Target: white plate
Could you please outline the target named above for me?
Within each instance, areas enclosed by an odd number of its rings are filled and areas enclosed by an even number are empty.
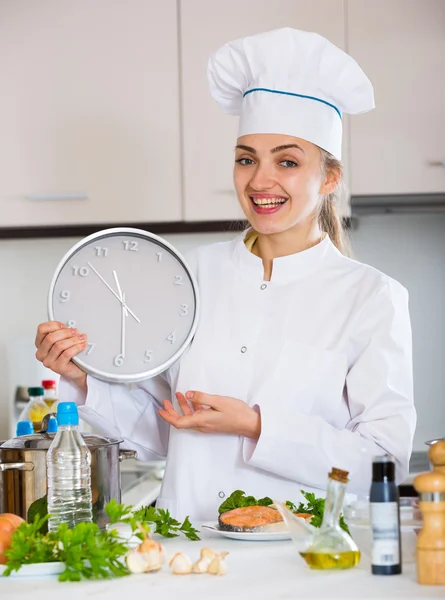
[[[212,522],[210,523],[203,523],[202,527],[210,530],[216,533],[220,536],[236,540],[249,541],[283,541],[292,539],[288,531],[269,532],[237,532],[220,530],[217,522]]]
[[[65,570],[65,564],[60,562],[46,562],[42,563],[35,563],[23,565],[18,571],[13,571],[9,577],[38,577],[57,576]],[[3,576],[3,574],[6,569],[6,565],[0,565],[0,576]]]

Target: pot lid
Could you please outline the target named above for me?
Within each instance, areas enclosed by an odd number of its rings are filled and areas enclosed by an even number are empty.
[[[13,438],[7,441],[0,442],[0,448],[12,449],[48,450],[56,433],[38,433]],[[81,434],[88,447],[92,448],[117,444],[122,443],[123,439],[110,438],[95,434],[89,433]]]

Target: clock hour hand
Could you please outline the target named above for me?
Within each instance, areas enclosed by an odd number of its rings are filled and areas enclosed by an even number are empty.
[[[127,310],[130,315],[140,324],[140,320],[128,306],[127,304],[123,302],[118,294],[111,287],[99,273],[89,261],[88,263],[87,263],[99,278],[106,286],[118,300]]]
[[[128,318],[128,313],[127,309],[125,305],[125,295],[123,292],[122,297],[122,299],[123,303],[121,309],[122,319],[121,324],[121,350],[122,358],[125,358],[126,332],[126,327],[125,329],[126,320],[127,316]]]

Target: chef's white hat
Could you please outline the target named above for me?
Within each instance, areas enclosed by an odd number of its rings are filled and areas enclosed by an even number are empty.
[[[305,139],[328,151],[337,158],[341,159],[342,113],[357,114],[374,108],[373,87],[361,68],[350,56],[318,34],[288,28],[284,28],[248,37],[227,43],[209,58],[208,75],[211,93],[225,112],[232,115],[240,115],[238,136],[256,133],[284,134]]]

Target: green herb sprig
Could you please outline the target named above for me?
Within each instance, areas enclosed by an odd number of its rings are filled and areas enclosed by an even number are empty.
[[[222,514],[231,510],[248,506],[269,506],[274,503],[271,498],[267,497],[258,500],[252,496],[246,496],[244,491],[236,490],[220,505],[219,510],[219,514]]]
[[[18,571],[21,566],[25,564],[48,562],[57,561],[57,549],[52,541],[47,536],[40,533],[41,528],[48,522],[49,514],[42,518],[37,515],[32,523],[23,523],[13,532],[10,548],[5,551],[5,555],[8,559],[4,576],[8,576],[14,571]]]
[[[10,548],[5,553],[8,560],[3,576],[9,576],[13,571],[17,571],[25,564],[52,562],[63,562],[66,568],[59,576],[59,581],[79,581],[83,579],[102,579],[125,576],[130,574],[124,559],[129,549],[128,543],[119,537],[119,532],[111,527],[102,531],[97,524],[81,522],[69,529],[67,524],[63,523],[53,532],[44,533],[49,518],[48,514],[42,517],[36,513],[33,522],[21,524],[13,534]],[[169,511],[146,506],[133,512],[133,507],[118,503],[113,499],[105,506],[105,510],[112,524],[125,523],[129,524],[133,534],[142,539],[146,538],[144,532],[150,532],[150,525],[154,525],[155,532],[165,537],[176,537],[181,533],[191,540],[199,540],[199,531],[194,528],[187,517],[182,524],[171,517]]]
[[[298,513],[304,513],[313,515],[310,523],[315,527],[321,527],[325,505],[325,498],[317,498],[314,493],[302,491],[301,492],[307,503],[308,504],[300,503],[294,511],[291,507],[291,511]],[[341,528],[349,534],[350,534],[349,529],[344,519],[345,518],[341,514],[339,522]],[[295,509],[295,505],[288,501],[286,504],[287,506],[292,505]]]
[[[65,569],[59,576],[59,581],[78,581],[82,579],[118,577],[128,575],[129,571],[122,559],[128,551],[128,545],[120,540],[116,531],[103,531],[94,523],[80,523],[70,530],[66,524],[60,524],[56,531],[45,534],[41,533],[42,526],[48,520],[49,514],[42,518],[37,515],[33,523],[24,523],[17,528],[12,537],[11,546],[5,553],[8,559],[7,565],[3,575],[8,577],[13,571],[17,571],[25,564],[48,562],[60,562],[65,564]]]
[[[129,523],[133,531],[137,530],[138,524],[141,524],[147,531],[151,531],[151,526],[154,525],[154,532],[168,538],[178,537],[179,533],[184,534],[189,540],[194,541],[200,540],[199,531],[191,525],[188,515],[182,524],[171,516],[169,511],[164,509],[158,509],[151,506],[142,507],[134,511],[131,506],[118,505],[113,498],[108,504],[105,510],[110,518],[110,523],[120,522]]]
[[[200,540],[199,531],[191,525],[188,515],[182,524],[171,516],[168,510],[162,509],[157,509],[152,506],[145,506],[135,511],[130,515],[120,515],[120,521],[129,523],[132,527],[138,523],[149,527],[154,524],[154,533],[162,535],[164,537],[171,538],[178,537],[180,532],[191,541],[195,541]],[[115,506],[111,506],[111,512],[116,511],[116,517],[120,511]],[[113,524],[115,516],[109,513],[108,513]],[[124,507],[127,509],[132,507]]]

